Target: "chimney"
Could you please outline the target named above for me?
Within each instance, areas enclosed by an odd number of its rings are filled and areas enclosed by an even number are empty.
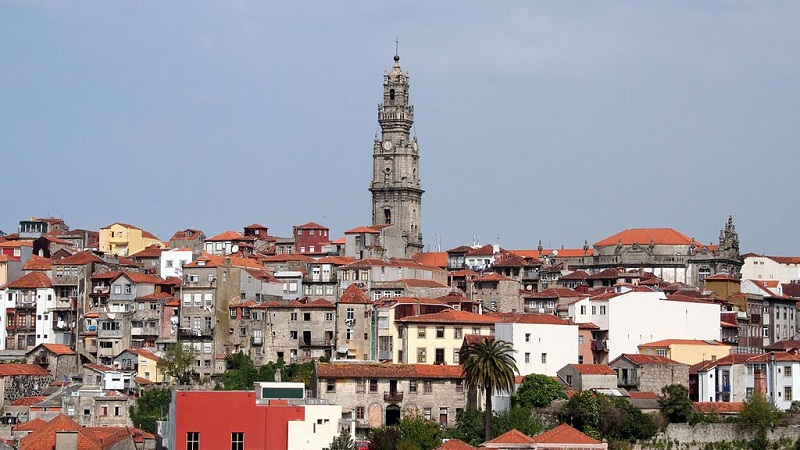
[[[62,431],[57,431],[55,434],[55,450],[78,450],[78,442],[79,436],[78,431],[72,430],[66,430]]]

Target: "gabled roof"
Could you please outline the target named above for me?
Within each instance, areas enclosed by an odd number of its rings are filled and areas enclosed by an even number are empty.
[[[309,222],[302,225],[299,225],[293,227],[296,229],[329,229],[326,227],[321,225],[314,222]]]
[[[67,257],[54,261],[55,264],[68,265],[83,265],[87,264],[91,262],[100,263],[104,262],[102,258],[89,251],[82,251],[84,252],[79,252]]]
[[[576,280],[580,281],[585,280],[589,277],[588,273],[582,270],[578,270],[559,277],[559,281],[566,280]]]
[[[557,444],[600,444],[601,442],[592,438],[567,424],[562,424],[554,428],[532,437],[532,442],[536,443]]]
[[[155,245],[151,245],[140,251],[129,256],[132,258],[160,258],[163,250],[159,247]]]
[[[255,223],[248,226],[242,227],[245,229],[266,229],[269,228],[258,223]]]
[[[124,351],[130,352],[142,357],[155,361],[161,361],[162,358],[148,350],[140,348],[129,348]]]
[[[370,304],[372,303],[366,295],[359,289],[357,285],[352,284],[346,288],[342,295],[339,299],[338,303],[353,304]]]
[[[434,450],[478,450],[477,447],[472,446],[458,439],[450,439],[443,443]]]
[[[52,270],[53,266],[53,262],[51,258],[41,257],[36,255],[32,255],[30,259],[23,265],[23,270],[28,271],[45,271]]]
[[[10,240],[6,241],[0,242],[0,248],[7,248],[28,247],[33,247],[33,240]]]
[[[187,228],[187,229],[176,231],[170,239],[171,241],[176,240],[196,240],[200,238],[202,234],[202,230]],[[189,236],[185,235],[189,232]]]
[[[589,296],[568,288],[550,288],[539,292],[522,294],[525,299],[553,299],[564,298],[587,297]]]
[[[11,403],[11,406],[31,406],[44,400],[48,398],[48,396],[30,396],[28,397],[22,397],[18,399]]]
[[[536,443],[533,438],[515,429],[513,429],[491,440],[484,443],[484,447],[487,444],[521,444]]]
[[[156,236],[151,233],[133,225],[120,222],[116,222],[104,227],[102,227],[101,230],[108,229],[115,225],[119,225],[125,228],[130,229],[135,229],[141,231],[142,237],[151,239],[160,240]]]
[[[464,311],[459,311],[452,309],[445,309],[435,313],[413,316],[408,316],[395,320],[396,322],[409,323],[446,323],[469,324],[493,324],[497,322],[497,318],[486,315],[482,315]]]
[[[412,255],[412,259],[417,262],[424,265],[429,266],[434,266],[442,268],[447,267],[448,256],[446,252],[423,252]]]
[[[594,247],[609,246],[616,246],[619,242],[623,245],[631,245],[635,243],[644,246],[649,245],[651,241],[655,245],[690,245],[694,241],[689,237],[671,228],[630,228],[594,243]]]
[[[250,240],[254,240],[254,237],[246,237],[239,233],[235,231],[226,231],[217,235],[206,239],[206,242],[223,241],[233,241]]]
[[[517,281],[510,278],[496,273],[490,272],[492,273],[487,273],[480,276],[471,280],[474,282],[488,282],[511,281]]]
[[[345,231],[344,234],[379,234],[381,230],[372,226],[361,226]]]
[[[0,364],[0,376],[32,375],[49,375],[48,371],[38,365],[32,364],[10,363],[6,364]]]
[[[20,278],[7,284],[5,287],[11,289],[31,289],[52,287],[52,283],[49,277],[41,272],[33,272],[23,276]]]
[[[67,346],[63,344],[58,344],[44,343],[37,346],[26,353],[26,356],[30,354],[40,347],[45,349],[51,353],[59,356],[66,355],[75,355],[75,353],[72,349]]]

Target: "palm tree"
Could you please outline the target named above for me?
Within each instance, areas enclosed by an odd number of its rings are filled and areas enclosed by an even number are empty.
[[[514,350],[511,343],[501,340],[496,340],[490,336],[484,336],[479,340],[469,343],[462,349],[460,361],[465,375],[466,383],[469,388],[483,389],[485,397],[485,441],[491,440],[492,402],[492,393],[498,391],[513,392],[515,381],[515,374],[519,372],[513,354]]]

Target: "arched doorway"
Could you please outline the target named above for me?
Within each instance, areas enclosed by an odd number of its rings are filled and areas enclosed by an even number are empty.
[[[401,415],[401,408],[395,404],[391,404],[386,407],[386,416],[385,425],[388,426],[395,425],[400,423]]]

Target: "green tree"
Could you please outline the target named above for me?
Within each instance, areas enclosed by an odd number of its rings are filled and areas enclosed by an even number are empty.
[[[329,450],[356,450],[355,443],[348,432],[343,432],[336,436],[328,447]]]
[[[586,434],[595,438],[601,438],[600,433],[600,426],[602,418],[601,406],[597,395],[590,391],[586,390],[577,393],[571,397],[561,410],[561,419],[570,425]]]
[[[540,433],[544,428],[541,420],[537,415],[533,414],[531,408],[514,406],[509,410],[496,413],[493,419],[493,438],[497,437],[513,429],[515,429],[527,435],[534,435]]]
[[[145,391],[138,399],[135,405],[129,408],[129,412],[131,420],[134,426],[150,433],[156,433],[156,421],[167,416],[171,399],[171,392],[167,389],[160,389],[156,388]]]
[[[768,430],[776,426],[778,421],[782,415],[781,411],[772,403],[760,395],[756,394],[744,402],[743,408],[738,417],[737,424],[742,428],[754,433],[754,437],[749,444],[752,450],[762,450],[766,448],[768,443],[767,436]]]
[[[253,389],[253,385],[257,378],[258,372],[250,358],[242,352],[226,355],[226,370],[222,376],[223,385],[225,390],[248,390]]]
[[[479,409],[470,407],[459,412],[456,418],[456,426],[452,433],[452,437],[459,439],[473,446],[478,446],[486,440],[482,429],[484,424],[484,415]]]
[[[194,349],[191,345],[185,346],[181,343],[177,343],[168,345],[164,355],[157,365],[157,368],[162,374],[167,375],[175,379],[179,385],[187,385],[198,378],[198,374],[195,370],[195,353]]]
[[[661,408],[661,413],[668,419],[670,423],[683,423],[688,421],[693,409],[693,404],[689,397],[689,391],[684,385],[678,384],[673,384],[668,386],[664,386],[661,391],[662,393],[658,400]]]
[[[511,398],[512,405],[523,407],[546,407],[553,401],[557,399],[566,399],[565,389],[563,385],[551,377],[543,374],[531,374],[524,377],[521,384]]]
[[[410,418],[406,417],[401,420],[397,427],[399,431],[400,438],[398,442],[397,448],[416,448],[420,450],[432,450],[441,445],[442,435],[440,428],[434,421],[426,421],[420,417]]]
[[[383,427],[379,428],[371,429],[368,434],[369,446],[370,450],[394,450],[397,448],[397,444],[400,439],[400,430],[396,427]]]
[[[501,340],[496,340],[492,337],[486,336],[475,342],[468,344],[461,354],[461,364],[463,368],[467,386],[473,389],[479,389],[483,391],[485,397],[484,424],[484,436],[486,441],[491,440],[492,430],[492,394],[501,390],[509,393],[513,392],[515,375],[518,371],[513,354],[514,350],[511,343]]]

